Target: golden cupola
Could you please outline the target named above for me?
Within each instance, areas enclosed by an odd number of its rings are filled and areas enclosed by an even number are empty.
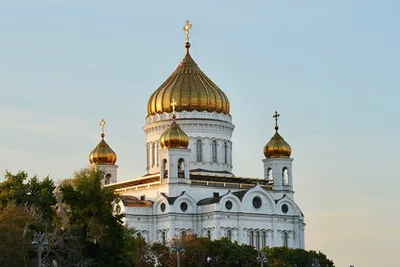
[[[102,128],[101,140],[90,154],[89,156],[89,160],[90,164],[95,165],[113,165],[116,163],[117,159],[117,155],[105,141],[104,138],[105,136],[104,131],[104,127],[106,123],[103,119],[100,123],[100,125]]]
[[[173,115],[173,120],[171,124],[168,129],[166,129],[160,138],[160,144],[161,148],[187,148],[189,144],[189,138],[187,135],[176,122],[175,118],[176,120],[175,107],[176,103],[173,99],[172,103]]]
[[[280,115],[276,110],[274,116],[276,122],[275,129],[276,131],[274,135],[269,142],[265,145],[264,150],[264,154],[266,158],[289,158],[291,154],[291,148],[290,146],[283,138],[278,132],[279,127],[277,122]]]
[[[189,40],[189,30],[192,26],[187,20],[184,30],[186,33],[186,55],[180,63],[177,68],[161,86],[153,93],[149,99],[147,108],[149,116],[158,113],[171,112],[171,104],[173,99],[177,100],[176,111],[205,111],[229,114],[230,110],[230,104],[227,96],[216,84],[203,73],[191,56],[189,52],[190,45]]]

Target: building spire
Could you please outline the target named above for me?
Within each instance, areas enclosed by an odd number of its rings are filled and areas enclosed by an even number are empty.
[[[185,46],[188,51],[190,47],[189,37],[190,29],[192,28],[192,24],[187,19],[185,26],[183,27],[183,31],[185,31],[186,37],[186,41]]]
[[[275,129],[277,132],[279,128],[278,125],[278,119],[280,116],[280,115],[276,110],[275,113],[273,116],[273,117],[275,120]]]
[[[106,122],[102,117],[101,123],[100,121],[100,125],[102,129],[102,133],[101,136],[103,140],[105,136],[104,131],[105,126]]]

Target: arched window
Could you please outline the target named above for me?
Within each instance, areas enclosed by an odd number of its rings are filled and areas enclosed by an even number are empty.
[[[224,143],[224,163],[227,164],[228,164],[228,143],[226,140]]]
[[[211,231],[209,230],[207,230],[207,236],[208,240],[211,240]]]
[[[168,178],[168,170],[167,159],[164,159],[162,165],[162,171],[164,174],[162,178]]]
[[[217,161],[217,142],[218,141],[214,140],[212,142],[212,162],[216,163]]]
[[[155,164],[155,157],[156,159],[155,150],[155,142],[152,142],[151,145],[152,160],[152,166],[156,165]]]
[[[273,173],[271,168],[268,168],[267,173],[267,175],[268,179],[272,180],[273,178]]]
[[[288,247],[288,234],[289,233],[285,232],[283,234],[283,245],[284,247]]]
[[[260,249],[260,233],[258,230],[256,233],[256,248],[258,252]]]
[[[187,232],[186,231],[182,231],[181,234],[182,239],[186,239],[187,235]]]
[[[178,161],[178,167],[177,165],[178,171],[178,177],[180,178],[184,178],[184,159],[182,158],[181,157]]]
[[[162,244],[165,245],[166,241],[166,234],[164,230],[162,233]]]
[[[250,231],[249,245],[254,246],[254,232],[252,231]]]
[[[137,238],[141,238],[142,236],[140,232],[138,233],[137,234]]]
[[[231,229],[228,229],[227,232],[227,239],[230,241],[232,241],[232,233]]]
[[[265,231],[263,231],[262,238],[262,247],[264,248],[266,246],[266,242],[267,236]]]
[[[202,160],[202,140],[200,139],[199,138],[196,142],[196,160],[197,162],[201,162]]]
[[[289,181],[288,173],[288,169],[285,167],[284,169],[283,167],[282,174],[282,184],[286,186],[288,185]]]
[[[105,184],[107,185],[111,183],[111,175],[112,174],[108,173],[105,178]]]

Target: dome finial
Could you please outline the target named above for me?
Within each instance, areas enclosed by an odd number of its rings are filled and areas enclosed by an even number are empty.
[[[173,116],[172,117],[174,121],[176,117],[175,107],[177,103],[174,98],[171,103],[172,110]]]
[[[192,24],[188,21],[190,20],[187,20],[185,26],[183,28],[184,32],[185,30],[186,37],[186,41],[185,46],[188,51],[190,47],[189,36],[189,32],[192,27]]]
[[[104,130],[106,122],[102,117],[102,119],[100,123],[101,129],[102,127],[102,132],[101,136],[104,140],[105,135]]]
[[[275,120],[275,129],[277,132],[279,128],[278,125],[278,119],[280,116],[280,115],[276,110],[275,113],[273,116],[273,117]]]

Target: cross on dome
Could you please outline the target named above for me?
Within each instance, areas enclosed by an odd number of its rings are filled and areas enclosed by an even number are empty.
[[[280,115],[276,110],[275,113],[273,116],[273,117],[275,120],[275,130],[277,131],[279,129],[278,124],[278,119],[280,116]]]
[[[185,30],[186,38],[186,43],[189,43],[189,31],[192,27],[192,24],[188,21],[190,20],[187,20],[185,26],[183,28],[184,32]]]

